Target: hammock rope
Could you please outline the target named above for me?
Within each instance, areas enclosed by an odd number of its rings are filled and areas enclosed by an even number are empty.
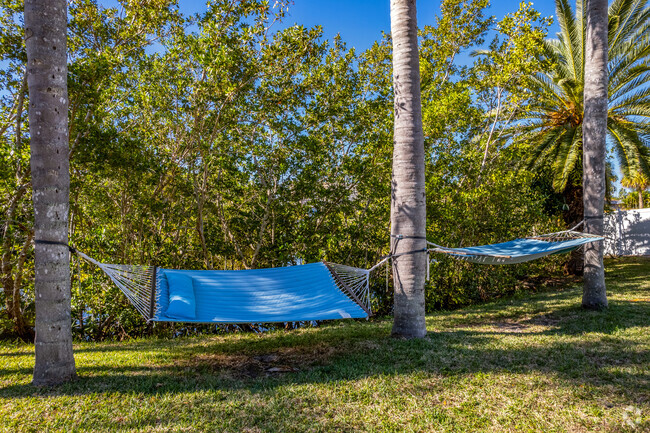
[[[143,265],[133,265],[111,264],[102,263],[77,250],[76,253],[89,262],[99,267],[124,294],[143,317],[147,320],[151,320],[153,316],[151,309],[151,303],[152,295],[155,295],[154,289],[157,285],[155,274],[155,267]]]

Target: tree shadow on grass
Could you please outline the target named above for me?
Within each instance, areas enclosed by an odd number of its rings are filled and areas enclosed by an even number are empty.
[[[551,335],[578,335],[595,333],[604,334],[612,334],[628,328],[643,327],[649,326],[650,302],[641,299],[633,301],[609,300],[609,308],[603,311],[586,311],[578,305],[568,305],[556,306],[552,309],[540,309],[533,313],[522,314],[521,312],[498,316],[494,318],[481,319],[476,317],[471,317],[466,320],[461,319],[456,322],[460,326],[479,326],[492,325],[498,328],[510,328],[515,331]],[[533,328],[544,328],[541,332]],[[534,329],[529,332],[528,329]]]
[[[337,324],[317,329],[270,333],[262,336],[248,335],[237,338],[219,337],[168,341],[154,340],[127,343],[122,354],[114,344],[103,358],[92,358],[97,364],[78,362],[79,379],[72,383],[50,388],[36,388],[27,384],[18,384],[0,388],[0,398],[75,396],[98,394],[118,394],[127,399],[140,395],[168,401],[182,402],[183,406],[174,406],[186,416],[193,413],[200,419],[217,419],[224,416],[224,405],[218,400],[241,401],[249,398],[270,401],[269,405],[243,405],[241,410],[228,412],[233,432],[241,429],[235,426],[268,425],[270,430],[289,429],[307,414],[293,406],[283,387],[314,384],[345,383],[371,377],[398,377],[417,373],[453,381],[479,373],[506,373],[510,375],[538,373],[574,384],[602,388],[605,394],[624,396],[627,404],[643,404],[648,394],[650,352],[629,347],[629,339],[616,333],[616,329],[646,326],[650,304],[614,302],[609,312],[600,316],[575,308],[563,307],[544,312],[542,316],[558,320],[545,326],[537,322],[542,315],[531,317],[523,313],[512,325],[501,325],[500,319],[487,320],[482,328],[471,326],[431,332],[422,340],[399,340],[390,337],[390,322]],[[177,422],[167,406],[163,411],[148,409],[136,417],[115,415],[90,416],[76,427],[111,431],[117,429],[178,428]],[[413,380],[403,383],[402,392],[429,393],[428,384]],[[338,431],[346,429],[331,417],[318,417],[321,430]],[[31,368],[0,369],[0,381],[7,375],[31,375]],[[583,339],[574,338],[582,326],[582,332],[604,334]],[[87,347],[77,352],[102,355],[100,348]],[[631,312],[633,318],[622,317]]]
[[[349,323],[300,332],[276,332],[260,336],[247,336],[235,340],[226,338],[188,339],[164,343],[158,340],[131,343],[122,350],[147,352],[140,364],[133,354],[121,365],[107,357],[104,363],[97,365],[78,365],[79,380],[58,387],[37,389],[30,385],[11,385],[0,389],[1,398],[41,395],[73,395],[108,392],[154,394],[193,393],[199,390],[223,390],[247,389],[254,392],[288,384],[321,383],[359,379],[379,375],[406,375],[416,372],[447,376],[461,376],[476,373],[504,372],[516,374],[535,372],[548,373],[576,383],[597,386],[614,386],[636,400],[648,395],[650,352],[629,347],[629,340],[616,333],[621,329],[645,326],[650,315],[650,303],[615,301],[605,313],[593,313],[570,307],[563,307],[531,317],[523,314],[519,321],[486,320],[480,329],[473,329],[474,325],[459,323],[456,328],[435,332],[420,340],[400,340],[389,337],[389,323]],[[0,381],[5,375],[31,374],[31,368],[0,369]],[[606,334],[581,340],[570,337],[591,334]],[[77,352],[93,352],[92,347]],[[119,351],[119,345],[110,350]]]

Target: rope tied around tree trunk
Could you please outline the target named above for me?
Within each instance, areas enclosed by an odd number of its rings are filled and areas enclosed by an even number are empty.
[[[77,253],[77,250],[73,247],[68,244],[68,243],[57,241],[45,240],[39,239],[35,239],[34,242],[35,244],[54,245],[60,246],[64,246],[73,254]]]

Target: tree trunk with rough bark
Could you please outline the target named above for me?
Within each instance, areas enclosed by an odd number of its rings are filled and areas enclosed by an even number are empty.
[[[393,258],[394,284],[394,321],[392,332],[394,336],[409,338],[420,338],[426,336],[424,287],[427,261],[427,254],[422,252],[426,247],[426,216],[423,131],[422,126],[416,8],[415,0],[391,0],[390,7],[393,50],[394,124],[394,139],[391,212],[391,247],[393,254],[410,253]]]
[[[31,151],[31,168],[33,192],[35,239],[60,243],[56,244],[35,243],[35,296],[36,300],[35,337],[35,362],[33,385],[53,385],[73,379],[76,375],[72,346],[71,323],[71,297],[69,255],[67,243],[69,200],[68,112],[66,37],[67,31],[67,0],[26,0],[25,5],[25,33],[27,57]]]
[[[608,85],[607,51],[608,47],[608,0],[588,0],[586,12],[587,17],[585,49],[584,82],[583,159],[583,172],[585,232],[603,235],[603,218],[605,194],[605,165],[606,151],[605,146],[607,125]],[[583,308],[592,309],[602,309],[607,307],[607,303],[603,259],[603,242],[594,242],[585,245],[584,282],[582,304]]]

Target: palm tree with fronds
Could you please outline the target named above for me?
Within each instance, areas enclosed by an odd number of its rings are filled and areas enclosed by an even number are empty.
[[[641,210],[644,206],[643,194],[644,190],[650,188],[650,178],[640,173],[636,173],[633,177],[623,177],[621,181],[622,186],[635,190],[638,194],[638,206]]]
[[[575,13],[567,0],[556,0],[557,17],[561,31],[558,38],[544,41],[544,58],[551,67],[529,78],[527,89],[533,96],[516,115],[518,122],[512,126],[511,132],[517,132],[517,139],[524,139],[533,144],[528,161],[529,168],[544,167],[550,168],[553,189],[576,199],[567,204],[578,208],[572,214],[581,215],[582,142],[585,47],[586,14],[584,0],[577,0]],[[609,149],[614,153],[624,178],[634,178],[641,175],[650,177],[650,62],[650,10],[647,0],[614,0],[608,9],[608,82],[607,140]]]

